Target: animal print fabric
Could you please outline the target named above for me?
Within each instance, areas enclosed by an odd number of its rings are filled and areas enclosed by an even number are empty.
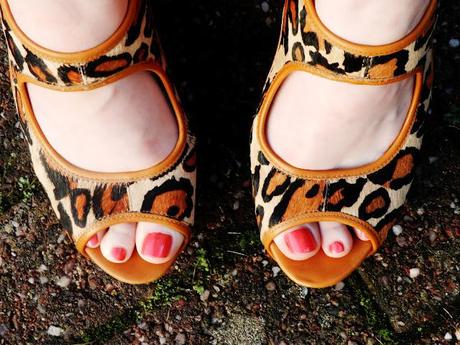
[[[34,170],[49,197],[51,204],[63,227],[70,232],[76,242],[89,229],[97,228],[100,222],[121,217],[128,214],[137,213],[158,216],[171,221],[182,223],[188,226],[193,225],[194,218],[196,169],[195,137],[188,132],[186,143],[176,163],[153,176],[147,176],[133,180],[120,182],[78,175],[67,167],[62,165],[48,154],[44,146],[27,122],[23,98],[27,95],[21,95],[19,90],[17,76],[23,74],[34,78],[46,85],[50,84],[65,87],[72,85],[89,85],[121,72],[129,66],[149,60],[165,68],[164,60],[160,52],[157,38],[154,33],[151,12],[151,1],[140,1],[137,15],[122,41],[107,53],[101,56],[95,56],[93,60],[72,64],[60,64],[37,56],[19,42],[3,19],[4,32],[8,42],[12,88],[23,133],[28,143]]]
[[[278,163],[269,160],[258,139],[257,130],[261,120],[260,113],[255,116],[251,140],[251,168],[253,193],[255,200],[255,213],[262,237],[265,232],[295,218],[301,219],[303,215],[324,212],[340,212],[345,215],[355,217],[367,222],[374,228],[380,241],[384,240],[404,203],[412,181],[425,128],[424,124],[429,111],[433,73],[431,43],[432,27],[428,28],[423,36],[418,38],[400,51],[384,56],[357,56],[338,47],[323,39],[323,35],[310,21],[305,4],[302,0],[287,0],[284,10],[281,36],[275,58],[264,89],[263,98],[271,89],[272,82],[286,65],[294,63],[312,66],[320,74],[326,73],[344,80],[380,81],[397,77],[419,68],[422,72],[422,87],[415,119],[399,151],[384,165],[362,175],[349,177],[338,173],[336,178],[306,178],[284,170]]]
[[[131,65],[148,60],[155,61],[165,69],[167,65],[162,61],[160,46],[153,23],[152,2],[147,0],[130,0],[138,5],[138,13],[135,19],[122,39],[108,51],[98,51],[88,60],[69,63],[63,60],[45,56],[39,56],[32,47],[26,46],[11,29],[2,15],[3,29],[10,54],[10,60],[16,71],[46,84],[63,87],[70,86],[88,86],[99,82],[124,70]]]

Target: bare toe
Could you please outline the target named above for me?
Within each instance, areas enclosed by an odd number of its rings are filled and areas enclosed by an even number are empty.
[[[355,228],[354,227],[355,236],[356,234],[357,238],[363,241],[369,241],[369,239],[366,234],[362,231]]]
[[[298,261],[305,260],[315,255],[319,251],[321,240],[319,229],[317,223],[310,223],[302,225],[290,229],[278,235],[273,240],[282,253],[290,259]]]
[[[143,259],[151,263],[158,264],[164,263],[172,259],[177,253],[184,241],[184,236],[175,230],[166,226],[154,223],[141,222],[137,224],[136,237],[136,247],[139,254]]]
[[[111,226],[101,241],[100,248],[101,246],[101,251],[104,257],[111,262],[120,263],[126,262],[131,256],[135,245],[135,237],[136,223],[123,223]]]
[[[95,248],[99,247],[101,241],[106,232],[106,230],[101,230],[96,234],[91,237],[86,244],[87,247],[90,248]]]
[[[320,229],[322,241],[322,248],[326,255],[333,258],[338,258],[342,257],[346,255],[351,251],[353,244],[353,239],[349,231],[346,226],[340,223],[334,222],[319,222]]]

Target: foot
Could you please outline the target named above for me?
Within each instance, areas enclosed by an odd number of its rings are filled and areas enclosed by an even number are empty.
[[[166,158],[173,149],[178,138],[178,131],[175,117],[160,87],[149,72],[139,72],[100,88],[90,91],[68,93],[43,88],[32,84],[28,85],[28,92],[37,121],[50,144],[61,156],[78,167],[97,172],[135,171],[151,167]],[[9,3],[14,17],[21,29],[37,44],[60,52],[75,52],[92,48],[106,40],[117,29],[124,17],[129,0],[98,0],[97,4],[81,0],[45,0],[38,2],[10,0]],[[141,222],[117,224],[94,235],[87,243],[88,248],[99,248],[106,259],[116,263],[127,262],[135,249],[143,259],[154,264],[164,263],[174,257],[184,241],[183,235],[174,230],[159,224]]]
[[[356,167],[375,161],[387,150],[399,132],[407,115],[414,87],[414,79],[410,78],[394,83],[381,86],[360,85],[334,81],[303,72],[297,71],[287,77],[274,99],[267,125],[268,140],[273,150],[288,163],[299,168],[317,170],[340,169]],[[390,43],[404,37],[416,26],[428,6],[429,0],[387,0],[384,5],[380,0],[369,0],[365,2],[354,0],[346,0],[338,2],[330,0],[316,0],[315,4],[318,14],[325,25],[338,35],[348,40],[361,44],[380,45]],[[345,256],[352,250],[354,241],[369,241],[366,235],[358,229],[350,229],[343,224],[335,222],[306,223],[288,230],[275,237],[274,242],[285,256],[293,260],[304,260],[312,258],[321,248],[328,257],[337,258]],[[335,102],[330,102],[332,94]]]

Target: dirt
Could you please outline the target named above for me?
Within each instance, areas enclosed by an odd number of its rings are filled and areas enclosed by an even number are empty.
[[[460,342],[460,154],[459,49],[450,40],[460,39],[459,4],[454,1],[442,1],[436,41],[437,63],[432,116],[426,134],[422,159],[401,224],[403,232],[398,236],[391,234],[386,244],[341,286],[321,290],[300,288],[286,278],[263,252],[254,220],[249,185],[249,128],[273,54],[279,30],[279,1],[247,1],[231,2],[218,0],[211,3],[157,1],[158,27],[180,95],[200,140],[197,222],[191,244],[168,275],[156,283],[135,287],[115,281],[77,254],[70,240],[60,228],[31,169],[25,144],[20,134],[9,89],[4,41],[0,41],[0,246],[0,344],[357,344],[453,344]],[[419,269],[420,275],[411,279],[411,269]]]

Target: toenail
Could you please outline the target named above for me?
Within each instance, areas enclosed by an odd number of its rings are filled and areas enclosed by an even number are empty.
[[[316,242],[313,236],[310,231],[304,228],[300,228],[289,233],[284,236],[285,242],[289,250],[293,253],[302,254],[306,253],[311,252],[316,249]]]
[[[126,249],[125,249],[121,247],[115,247],[111,249],[111,254],[113,258],[119,261],[121,261],[125,260],[127,252]]]
[[[344,246],[341,242],[337,241],[334,241],[329,247],[330,252],[338,254],[344,251]]]
[[[91,246],[92,247],[97,246],[98,242],[99,244],[98,238],[96,233],[95,235],[93,235],[87,243],[87,245]]]
[[[151,233],[146,236],[143,244],[142,253],[147,256],[159,258],[164,258],[168,256],[172,246],[172,236],[168,234],[160,233]]]

